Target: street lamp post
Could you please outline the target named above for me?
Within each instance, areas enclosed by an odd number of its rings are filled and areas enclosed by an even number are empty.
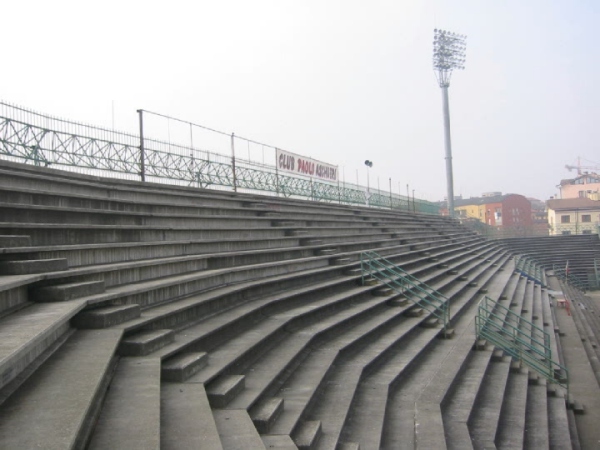
[[[369,160],[365,160],[364,164],[367,168],[367,188],[366,201],[366,205],[369,206],[369,202],[371,194],[370,193],[370,188],[369,173],[369,169],[373,166],[373,162]]]
[[[448,89],[450,85],[450,80],[453,69],[464,69],[466,50],[466,36],[450,32],[444,30],[434,29],[434,35],[433,66],[439,86],[442,90],[444,125],[445,148],[448,208],[449,217],[454,217],[453,173],[452,168],[452,158],[450,128],[450,119]]]

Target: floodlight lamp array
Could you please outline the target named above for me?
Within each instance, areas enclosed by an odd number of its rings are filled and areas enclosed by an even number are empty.
[[[466,54],[466,35],[460,34],[438,29],[434,29],[433,54],[433,67],[436,73],[440,87],[449,86],[450,77],[453,69],[463,70],[465,68]]]

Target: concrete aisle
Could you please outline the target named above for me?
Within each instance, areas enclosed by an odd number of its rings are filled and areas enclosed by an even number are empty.
[[[560,330],[564,335],[560,339],[566,364],[569,371],[570,381],[570,394],[577,401],[581,402],[585,407],[585,414],[575,416],[582,449],[600,449],[600,400],[600,389],[574,321],[573,317],[568,315],[565,308],[555,308],[556,318]]]

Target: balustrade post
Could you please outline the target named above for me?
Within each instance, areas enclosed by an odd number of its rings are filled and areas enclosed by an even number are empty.
[[[232,178],[233,188],[234,192],[237,192],[237,187],[236,166],[236,162],[235,151],[234,140],[235,136],[233,132],[231,135],[231,141],[232,163]]]
[[[139,117],[140,141],[140,173],[141,181],[145,183],[145,149],[144,144],[143,121],[143,109],[137,110]]]

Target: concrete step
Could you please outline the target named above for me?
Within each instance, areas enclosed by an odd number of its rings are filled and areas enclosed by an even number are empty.
[[[34,361],[70,330],[69,320],[86,305],[82,302],[76,301],[56,304],[32,304],[0,319],[0,388],[2,388],[19,376]]]
[[[290,450],[297,450],[298,448],[290,436],[286,435],[261,435],[264,444],[267,449]]]
[[[477,395],[474,406],[469,417],[468,426],[474,448],[494,448],[494,440],[497,432],[503,399],[510,368],[510,363],[506,361],[490,364],[486,373],[485,378]]]
[[[161,403],[160,358],[121,358],[119,362],[92,435],[88,449],[93,450],[123,449],[140,450],[160,450],[160,409]]]
[[[393,289],[385,287],[381,287],[383,288],[379,288],[372,291],[372,295],[384,297],[387,297],[392,295],[396,292]]]
[[[210,404],[214,408],[223,408],[240,392],[245,388],[245,375],[223,375],[213,382],[211,382],[207,388],[207,392]]]
[[[279,397],[272,397],[263,401],[252,409],[251,416],[253,422],[257,430],[261,435],[268,434],[273,424],[281,414],[284,408],[284,399]]]
[[[0,408],[0,448],[11,449],[29,449],[40,448],[49,449],[84,448],[96,419],[111,377],[115,362],[114,354],[121,337],[121,330],[85,330],[75,332],[60,349],[29,378]]]
[[[403,295],[398,295],[389,300],[385,303],[388,305],[392,307],[402,307],[406,306],[409,302],[409,300]]]
[[[404,312],[404,315],[407,317],[419,317],[423,315],[424,313],[424,309],[414,306]]]
[[[223,449],[230,450],[266,450],[265,444],[253,424],[246,410],[214,410],[213,414]]]
[[[480,351],[472,352],[461,375],[461,380],[450,392],[449,396],[445,401],[441,407],[443,416],[444,427],[446,434],[447,447],[455,449],[472,449],[473,446],[467,425],[467,423],[480,387],[484,382],[484,375],[489,363],[491,351]]]
[[[372,278],[366,277],[365,278],[361,280],[363,285],[366,286],[374,286],[378,284],[379,284],[379,282],[376,278]]]
[[[548,417],[549,413],[548,406],[548,395],[546,386],[529,386],[527,394],[527,407],[525,421],[525,436],[523,448],[540,449],[545,449],[550,448],[549,437],[549,422]]]
[[[287,227],[287,228],[291,227],[295,227],[299,226],[299,223],[295,221],[292,221],[287,220],[283,221],[273,221],[272,224],[273,227],[283,227],[283,228]]]
[[[136,304],[119,305],[104,307],[82,311],[73,318],[72,323],[76,328],[85,329],[97,329],[106,328],[120,324],[140,317],[141,313],[140,305]]]
[[[163,381],[179,382],[181,383],[185,381],[207,365],[208,363],[208,358],[206,352],[196,352],[194,353],[184,353],[168,359],[162,363],[161,376]]]
[[[337,449],[338,450],[360,450],[360,448],[361,448],[359,443],[349,442],[342,442],[338,444]]]
[[[68,263],[66,259],[62,258],[55,259],[28,260],[10,261],[0,261],[0,274],[5,275],[19,275],[64,271],[68,269]]]
[[[316,246],[321,245],[324,243],[323,239],[310,238],[308,239],[301,239],[300,242],[300,246]]]
[[[307,230],[285,230],[285,235],[290,237],[294,237],[305,236],[309,234]]]
[[[315,251],[315,255],[320,256],[329,256],[333,255],[338,252],[338,250],[334,248],[328,248],[324,249],[319,249]]]
[[[439,326],[440,324],[440,320],[436,317],[430,317],[418,323],[420,326],[426,328],[435,328]]]
[[[527,375],[523,373],[511,373],[507,381],[506,388],[495,441],[498,448],[523,448],[525,434],[526,414],[526,408],[528,397],[528,384]]]
[[[440,339],[452,339],[455,335],[455,329],[450,327],[445,328],[441,330],[440,331],[437,336]]]
[[[315,449],[322,434],[322,428],[321,421],[316,420],[314,421],[308,421],[301,423],[294,433],[293,439],[299,450],[311,450]]]
[[[494,362],[499,362],[503,361],[505,353],[504,354],[504,350],[500,349],[494,349],[492,353],[492,355],[491,360]]]
[[[337,258],[334,258],[330,260],[330,264],[334,266],[338,266],[345,265],[352,263],[352,259],[347,257],[341,257]]]
[[[162,382],[161,387],[161,401],[160,446],[161,450],[198,449],[202,448],[219,450],[223,449],[219,435],[203,384],[199,383],[178,383]]]
[[[88,296],[105,292],[105,284],[103,280],[98,281],[88,281],[41,287],[34,288],[30,290],[30,299],[37,302],[50,302],[65,301]]]
[[[145,356],[173,342],[174,340],[175,334],[173,330],[166,330],[153,330],[140,332],[128,337],[124,338],[119,346],[118,352],[122,356]]]
[[[272,211],[262,211],[258,213],[259,218],[260,217],[280,217],[282,214],[280,212]]]
[[[27,235],[0,235],[0,248],[26,247],[31,245],[31,238]]]

